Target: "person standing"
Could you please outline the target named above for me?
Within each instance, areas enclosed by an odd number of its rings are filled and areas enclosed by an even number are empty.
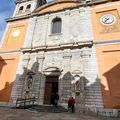
[[[70,108],[72,112],[75,112],[75,100],[72,96],[68,101],[68,112]]]
[[[55,93],[55,107],[58,107],[58,103],[59,97],[58,93]]]
[[[55,94],[53,92],[51,95],[51,103],[54,107],[55,103]]]

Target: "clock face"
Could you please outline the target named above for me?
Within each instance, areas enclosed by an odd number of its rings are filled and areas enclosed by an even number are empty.
[[[20,34],[20,30],[15,30],[12,34],[13,37],[18,37]]]
[[[115,23],[116,21],[116,17],[110,14],[105,14],[107,15],[103,15],[100,19],[100,22],[104,25],[111,25]]]

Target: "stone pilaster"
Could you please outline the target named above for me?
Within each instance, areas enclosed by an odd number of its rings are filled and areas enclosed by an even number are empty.
[[[23,59],[24,63],[23,67],[27,69],[28,63],[30,59],[30,58],[29,54],[25,54],[24,56],[23,54]]]
[[[37,60],[39,64],[39,70],[38,74],[39,80],[39,86],[38,91],[39,89],[38,96],[39,94],[38,99],[38,104],[43,104],[44,100],[43,102],[44,98],[44,94],[45,86],[45,81],[43,73],[43,68],[44,60],[45,56],[44,58],[44,52],[40,53],[39,53],[37,57]]]
[[[28,65],[30,58],[30,54],[28,53],[29,54],[24,54],[23,57],[23,70],[24,70],[22,75],[20,76],[19,81],[21,81],[22,82],[21,87],[21,97],[24,97],[25,91],[24,92],[25,86],[26,74],[28,70]]]
[[[71,95],[71,81],[72,77],[71,70],[71,53],[70,49],[66,49],[68,50],[64,50],[63,59],[63,68],[64,70],[62,75],[63,75],[61,82],[62,82],[61,86],[60,86],[62,89],[61,93],[62,91],[62,102],[65,103],[67,102]]]
[[[85,110],[85,83],[84,78],[81,74],[79,81],[79,87],[80,91],[76,93],[76,111],[79,112],[83,113]]]
[[[85,50],[84,48],[82,52],[81,50],[81,57],[83,65],[83,75],[81,76],[80,83],[80,87],[81,85],[80,90],[80,103],[79,101],[80,107],[80,111],[84,112],[85,108],[85,94],[86,96],[85,90],[85,86],[88,81],[87,78],[88,73],[89,73],[88,69],[89,63],[88,62],[91,55],[90,51],[91,52],[89,49],[85,48]]]
[[[36,25],[37,17],[36,16],[29,19],[28,30],[26,34],[25,42],[24,43],[23,48],[31,49],[33,41],[33,39],[35,32]]]

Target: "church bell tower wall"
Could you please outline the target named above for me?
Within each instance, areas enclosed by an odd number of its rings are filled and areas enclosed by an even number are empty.
[[[89,112],[103,115],[112,116],[116,116],[116,110],[112,109],[104,109],[104,101],[101,90],[100,81],[98,74],[98,68],[97,63],[98,65],[96,50],[96,43],[92,40],[97,38],[94,38],[93,34],[94,29],[92,29],[93,25],[91,18],[91,11],[90,7],[86,6],[72,6],[71,8],[61,9],[57,11],[52,11],[44,13],[41,12],[42,7],[32,14],[27,16],[29,20],[28,21],[28,25],[25,39],[23,45],[21,49],[21,56],[20,61],[18,66],[16,79],[13,87],[11,97],[11,101],[15,102],[17,98],[22,97],[20,98],[31,97],[36,97],[36,104],[41,105],[45,104],[45,93],[46,81],[48,77],[52,77],[57,76],[58,78],[58,92],[60,96],[59,104],[67,108],[67,101],[71,96],[75,97],[76,101],[76,112]],[[58,29],[53,30],[54,22],[60,25]],[[47,5],[44,7],[47,8]],[[30,81],[30,84],[27,83]]]
[[[37,5],[37,0],[21,1],[23,0],[16,2],[16,7],[13,17],[16,17],[23,16],[30,13],[34,10],[36,9]]]

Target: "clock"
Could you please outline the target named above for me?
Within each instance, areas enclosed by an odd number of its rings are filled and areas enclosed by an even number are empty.
[[[14,31],[13,30],[12,36],[14,37],[18,37],[20,34],[20,30],[19,29]]]
[[[100,22],[104,25],[111,25],[115,23],[117,19],[116,18],[114,15],[110,14],[107,14],[100,17]]]

